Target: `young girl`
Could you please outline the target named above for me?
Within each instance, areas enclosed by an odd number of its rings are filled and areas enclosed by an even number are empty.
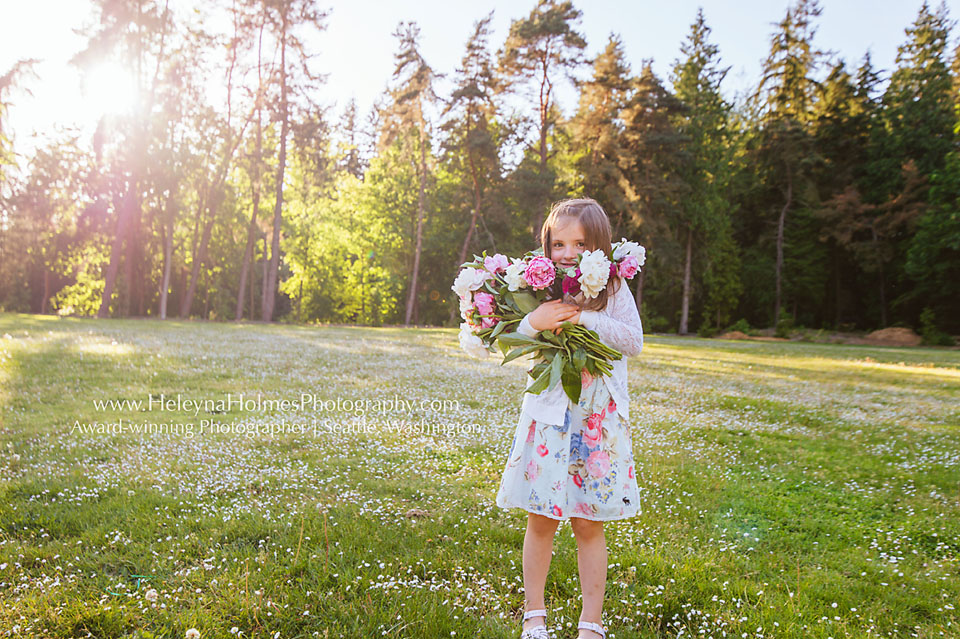
[[[495,502],[502,508],[522,508],[528,512],[522,562],[525,598],[522,639],[548,639],[544,593],[554,537],[560,520],[569,519],[576,538],[583,604],[578,626],[579,639],[605,638],[601,617],[608,561],[602,522],[634,516],[638,512],[639,500],[629,428],[626,358],[640,353],[644,342],[640,318],[629,288],[619,276],[612,275],[606,288],[594,299],[584,300],[582,295],[545,302],[522,320],[517,331],[532,337],[543,331],[559,332],[562,322],[569,321],[596,331],[602,341],[623,353],[623,359],[613,362],[612,376],[593,378],[583,371],[580,402],[569,401],[560,384],[538,395],[525,392],[520,418]],[[611,250],[611,226],[603,209],[593,199],[573,199],[555,203],[540,232],[544,255],[563,266],[572,266],[577,255],[585,250]],[[527,386],[534,383],[528,374]]]

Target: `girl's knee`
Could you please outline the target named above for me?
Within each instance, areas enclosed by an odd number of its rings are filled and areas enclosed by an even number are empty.
[[[570,517],[571,527],[575,535],[578,540],[587,540],[595,538],[603,535],[603,522],[590,520],[578,517]]]
[[[528,528],[538,534],[551,534],[555,533],[560,521],[544,516],[533,513],[529,513],[528,518]]]

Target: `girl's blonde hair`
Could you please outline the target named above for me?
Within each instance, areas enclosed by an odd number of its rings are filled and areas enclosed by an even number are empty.
[[[544,254],[548,258],[552,255],[551,247],[553,230],[574,220],[579,221],[585,235],[584,240],[588,251],[603,250],[608,256],[612,249],[612,230],[608,216],[599,204],[591,198],[565,199],[555,203],[541,228],[541,242]],[[586,309],[599,311],[605,308],[609,296],[616,292],[621,284],[621,277],[610,277],[606,288],[599,293],[597,297],[587,301],[582,307]]]

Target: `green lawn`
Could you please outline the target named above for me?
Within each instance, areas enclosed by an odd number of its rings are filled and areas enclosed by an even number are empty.
[[[356,328],[138,320],[90,320],[0,313],[0,637],[182,637],[193,627],[204,637],[517,637],[522,600],[521,558],[525,513],[498,509],[493,501],[519,410],[525,365],[472,359],[459,350],[454,329]],[[957,350],[728,341],[650,336],[641,355],[630,360],[632,433],[644,511],[634,519],[606,524],[609,566],[604,620],[612,637],[960,637],[960,354]],[[580,602],[574,537],[566,521],[559,529],[547,589],[549,620],[556,637],[574,637]],[[223,405],[243,394],[246,405]]]

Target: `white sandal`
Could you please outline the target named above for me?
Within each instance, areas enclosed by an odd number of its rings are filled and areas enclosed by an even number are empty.
[[[550,639],[547,627],[543,624],[527,629],[523,630],[520,639]],[[523,617],[523,621],[536,617],[542,617],[546,618],[547,611],[543,609],[524,612]]]
[[[583,621],[579,621],[578,625],[578,629],[588,629],[600,634],[601,638],[605,639],[606,634],[605,631],[601,625],[593,622]]]

